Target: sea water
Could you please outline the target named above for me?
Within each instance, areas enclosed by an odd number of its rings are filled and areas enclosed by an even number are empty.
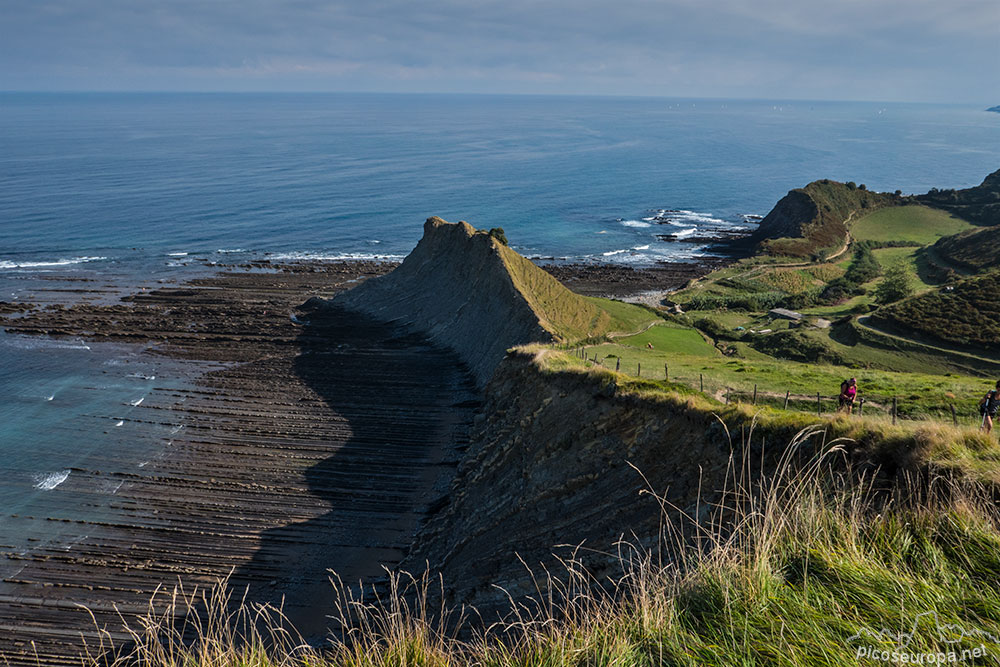
[[[822,177],[864,183],[871,189],[910,192],[974,185],[1000,166],[1000,115],[962,105],[434,95],[0,94],[0,300],[51,303],[80,299],[80,286],[99,286],[107,300],[138,285],[173,283],[212,271],[215,264],[318,258],[402,258],[420,238],[424,218],[464,219],[479,228],[503,227],[514,248],[530,256],[560,260],[648,265],[661,260],[691,261],[708,252],[700,239],[733,228],[747,229],[790,189]],[[130,418],[150,406],[140,403],[153,387],[181,383],[178,374],[151,362],[137,347],[0,335],[0,548],[18,550],[46,541],[82,539],[83,524],[45,521],[41,518],[100,519],[117,491],[114,473],[135,470],[163,451],[172,427]]]

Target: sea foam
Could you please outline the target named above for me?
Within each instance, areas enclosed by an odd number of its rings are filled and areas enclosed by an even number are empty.
[[[72,471],[68,470],[44,474],[39,474],[34,476],[35,483],[34,488],[47,491],[54,489],[65,481]]]
[[[5,269],[43,268],[65,266],[106,260],[108,257],[98,256],[87,256],[64,259],[37,261],[0,260],[0,270]]]

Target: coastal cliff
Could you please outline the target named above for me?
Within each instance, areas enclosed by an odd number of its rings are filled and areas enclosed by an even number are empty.
[[[566,574],[558,559],[574,555],[596,583],[622,575],[621,555],[636,546],[642,553],[659,553],[665,516],[678,520],[681,512],[705,525],[726,488],[733,489],[733,470],[742,468],[739,426],[732,443],[718,416],[723,406],[712,409],[678,386],[675,393],[641,394],[619,384],[623,377],[605,370],[563,372],[548,369],[545,359],[561,355],[549,349],[517,349],[504,360],[487,388],[479,425],[447,496],[437,503],[440,507],[423,528],[401,567],[412,572],[441,572],[450,604],[473,604],[483,615],[502,609],[506,599],[497,586],[516,599],[536,594],[536,577]],[[772,469],[798,427],[754,436],[753,467]]]
[[[849,221],[856,215],[862,212],[868,213],[881,207],[898,203],[896,196],[868,191],[864,185],[858,186],[853,183],[841,183],[825,179],[810,183],[804,187],[789,191],[764,218],[750,239],[760,250],[769,254],[806,257],[833,250],[845,242]]]
[[[563,287],[558,281],[488,233],[476,230],[466,222],[449,223],[436,216],[425,221],[423,238],[398,268],[387,275],[372,279],[334,299],[335,304],[384,320],[401,322],[427,335],[433,341],[453,349],[469,367],[480,386],[484,386],[510,347],[535,342],[567,342],[605,333],[612,324],[612,318],[600,307]]]

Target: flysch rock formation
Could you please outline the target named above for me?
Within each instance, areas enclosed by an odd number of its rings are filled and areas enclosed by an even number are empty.
[[[477,231],[466,222],[449,223],[436,216],[425,221],[423,238],[398,268],[384,276],[372,279],[334,299],[335,304],[386,321],[399,321],[428,336],[431,340],[454,350],[470,369],[480,387],[485,385],[510,347],[535,342],[554,342],[582,338],[604,331],[611,321],[609,315],[594,304],[571,292],[550,275],[485,232]]]

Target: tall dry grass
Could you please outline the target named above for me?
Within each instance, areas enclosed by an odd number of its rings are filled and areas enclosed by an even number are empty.
[[[822,442],[826,432],[806,428],[795,437],[767,475],[745,445],[731,448],[744,458],[732,461],[724,501],[688,514],[649,488],[644,492],[664,510],[659,545],[651,550],[624,539],[613,547],[623,575],[611,581],[595,582],[575,554],[563,560],[560,573],[539,572],[533,597],[509,599],[507,616],[486,625],[472,610],[450,610],[441,603],[443,582],[428,575],[390,574],[386,594],[358,590],[332,578],[337,604],[332,624],[340,629],[324,647],[308,647],[283,618],[281,610],[233,599],[224,581],[212,591],[160,592],[143,618],[122,619],[132,641],[114,647],[110,637],[89,649],[87,664],[138,665],[145,667],[377,667],[477,665],[503,667],[610,665],[829,665],[862,664],[849,640],[861,628],[898,628],[929,610],[949,625],[982,629],[984,644],[1000,661],[1000,520],[986,487],[949,477],[904,480],[891,489],[876,484],[874,478],[844,472],[843,441]],[[927,627],[913,639],[913,650],[934,651],[949,647]]]

